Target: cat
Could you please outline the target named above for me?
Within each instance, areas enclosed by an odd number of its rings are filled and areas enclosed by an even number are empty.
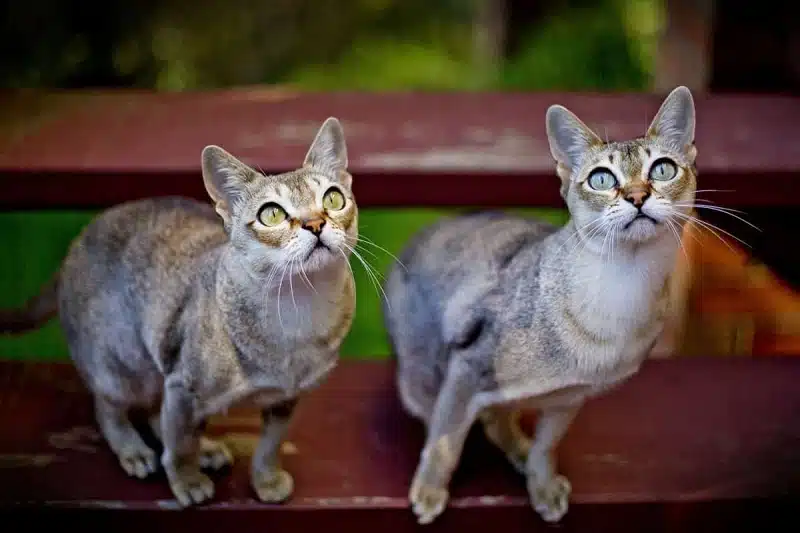
[[[413,236],[388,274],[385,286],[384,320],[397,361],[396,383],[404,410],[425,424],[427,435],[409,491],[410,504],[420,524],[430,523],[446,509],[450,479],[459,461],[465,437],[474,421],[479,420],[489,440],[501,449],[519,472],[526,476],[530,503],[545,521],[558,522],[567,511],[571,485],[567,478],[557,473],[553,453],[584,402],[635,375],[660,333],[668,310],[671,277],[681,233],[696,191],[695,107],[689,89],[679,86],[667,96],[643,138],[605,143],[568,109],[554,104],[546,112],[546,132],[570,218],[563,227],[501,212],[479,212],[442,219]],[[532,440],[519,429],[518,418],[520,408],[536,408],[540,413]]]
[[[279,467],[279,448],[299,396],[319,384],[337,364],[339,348],[350,327],[355,309],[355,286],[348,260],[358,238],[358,209],[351,187],[344,133],[339,121],[332,116],[322,124],[300,169],[272,176],[257,172],[218,146],[206,146],[202,152],[202,178],[214,205],[180,197],[149,198],[115,206],[98,215],[73,242],[57,276],[27,306],[16,312],[5,311],[0,319],[0,329],[20,331],[36,327],[58,312],[74,364],[93,395],[97,422],[106,441],[128,475],[143,478],[156,471],[158,460],[128,419],[131,408],[149,409],[151,427],[165,447],[160,459],[173,494],[183,507],[202,503],[214,497],[214,482],[200,469],[219,469],[233,461],[225,444],[201,435],[205,418],[240,402],[260,407],[264,424],[251,466],[251,484],[260,501],[281,503],[290,497],[294,486],[291,475]]]

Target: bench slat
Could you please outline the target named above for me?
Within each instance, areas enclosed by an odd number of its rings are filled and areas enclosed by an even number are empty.
[[[644,94],[503,93],[295,93],[284,89],[260,88],[173,94],[136,91],[0,92],[0,182],[3,188],[0,208],[99,207],[146,196],[176,194],[206,198],[199,175],[199,154],[205,144],[218,144],[270,174],[297,167],[322,120],[331,114],[341,118],[346,129],[359,203],[363,206],[512,206],[523,205],[563,207],[543,126],[546,107],[554,102],[568,106],[602,135],[615,140],[641,135],[661,102],[662,95]],[[789,194],[800,168],[800,150],[796,150],[794,133],[800,118],[800,99],[780,96],[697,95],[699,163],[703,189],[733,190],[729,193],[708,193],[703,196],[727,205],[796,205],[795,195]]]
[[[210,432],[225,436],[240,457],[231,473],[218,476],[216,499],[201,512],[168,513],[176,506],[162,477],[145,482],[127,478],[93,428],[91,402],[69,364],[5,362],[0,365],[0,502],[2,512],[24,511],[29,520],[44,520],[44,510],[69,509],[67,519],[114,523],[111,511],[138,510],[116,518],[123,530],[176,522],[184,527],[196,522],[203,530],[246,523],[292,527],[327,524],[353,531],[373,531],[380,518],[386,531],[416,531],[405,497],[423,440],[422,427],[402,412],[393,387],[393,364],[378,362],[343,362],[324,385],[301,402],[284,450],[284,464],[297,481],[294,498],[283,507],[257,504],[247,484],[247,457],[254,444],[259,422],[254,412],[237,410],[210,422]],[[781,512],[797,506],[800,493],[800,360],[692,358],[649,362],[636,377],[607,396],[591,402],[579,416],[560,449],[560,464],[574,485],[573,505],[564,523],[568,531],[601,531],[604,524],[616,531],[646,531],[657,520],[668,531],[708,531],[708,525],[770,524]],[[462,463],[453,482],[451,508],[440,518],[444,530],[482,525],[527,531],[543,525],[528,505],[523,482],[476,429],[468,441]]]

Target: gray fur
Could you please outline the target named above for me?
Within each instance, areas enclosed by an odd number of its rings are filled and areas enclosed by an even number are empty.
[[[319,384],[337,363],[339,347],[350,326],[355,306],[353,281],[347,262],[357,238],[357,210],[346,168],[346,151],[341,126],[333,117],[324,123],[301,169],[268,177],[245,165],[217,146],[203,150],[203,178],[215,207],[185,198],[150,199],[119,205],[100,214],[72,244],[58,278],[58,310],[72,358],[94,396],[98,423],[107,441],[128,473],[142,478],[156,470],[156,455],[141,439],[127,417],[133,407],[150,409],[152,427],[165,446],[161,461],[176,499],[185,506],[212,498],[214,486],[200,467],[220,468],[232,460],[226,446],[200,435],[205,418],[236,403],[252,403],[263,409],[265,426],[252,463],[252,484],[261,501],[280,502],[291,496],[293,478],[279,467],[278,453],[296,398]],[[288,214],[285,221],[265,227],[258,212],[266,202],[278,202]],[[347,201],[336,213],[322,208],[323,195],[336,186]],[[314,220],[320,237],[303,228]]]
[[[432,522],[446,507],[449,481],[459,459],[465,436],[475,420],[480,419],[490,440],[500,447],[527,480],[532,505],[546,521],[557,521],[567,512],[570,483],[556,472],[552,454],[583,402],[634,375],[661,332],[668,302],[668,287],[683,225],[695,192],[694,110],[691,95],[686,88],[678,88],[667,98],[647,135],[641,139],[605,144],[565,107],[553,106],[548,110],[546,127],[571,220],[561,229],[545,222],[498,213],[473,214],[440,221],[416,235],[400,256],[404,266],[391,270],[386,285],[385,322],[398,359],[397,386],[404,407],[427,426],[427,439],[408,495],[420,523]],[[656,183],[648,178],[650,166],[663,156],[671,159],[679,170],[673,180]],[[524,435],[517,424],[518,409],[534,407],[541,413],[533,440]],[[618,183],[611,191],[592,190],[587,178],[598,166],[610,169]],[[635,219],[641,199],[641,212],[654,219]]]

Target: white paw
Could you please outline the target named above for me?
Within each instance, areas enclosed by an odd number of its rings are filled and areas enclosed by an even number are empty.
[[[205,437],[201,437],[200,441],[199,462],[201,468],[206,469],[219,470],[233,463],[233,456],[229,448],[222,442]]]
[[[567,478],[558,475],[541,484],[537,484],[534,480],[529,480],[528,490],[532,505],[536,511],[544,521],[552,523],[557,522],[565,515],[568,509],[569,497],[571,493],[571,485]]]
[[[448,490],[442,488],[421,484],[415,480],[412,484],[409,494],[409,498],[412,510],[417,517],[418,523],[422,525],[429,524],[445,510],[449,496]]]
[[[267,503],[281,503],[289,499],[293,492],[294,484],[292,476],[284,470],[279,470],[272,472],[266,472],[253,474],[252,485],[260,501]]]
[[[198,469],[193,469],[187,467],[169,476],[170,488],[181,506],[186,507],[195,504],[199,504],[210,500],[214,494],[214,485],[212,480]]]
[[[143,479],[152,474],[157,470],[158,466],[157,458],[155,452],[143,443],[139,445],[121,450],[118,455],[118,459],[122,467],[129,476],[135,477]]]

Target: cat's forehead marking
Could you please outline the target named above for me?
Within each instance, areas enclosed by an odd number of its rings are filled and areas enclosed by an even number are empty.
[[[319,185],[318,181],[312,178],[313,174],[300,171],[295,171],[278,175],[273,177],[273,189],[276,195],[289,203],[293,207],[297,209],[303,209],[316,202],[316,189]]]
[[[618,179],[626,182],[630,180],[635,180],[641,178],[644,166],[648,158],[647,149],[640,140],[630,140],[610,143],[604,147],[605,159],[601,158],[600,164],[607,163],[617,175]]]

